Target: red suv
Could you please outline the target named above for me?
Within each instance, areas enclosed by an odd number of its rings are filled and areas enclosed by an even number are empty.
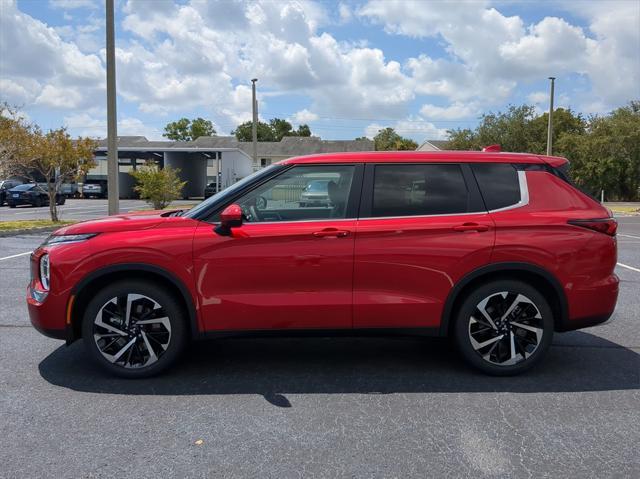
[[[173,364],[190,340],[247,332],[306,330],[342,330],[405,333],[453,337],[464,359],[487,374],[508,375],[522,372],[540,361],[551,342],[554,331],[566,331],[602,323],[612,315],[618,294],[618,279],[614,272],[617,252],[616,223],[607,209],[575,188],[566,177],[567,159],[526,154],[451,151],[447,152],[389,152],[332,154],[292,158],[257,172],[187,211],[141,212],[83,222],[57,230],[32,255],[27,301],[32,324],[46,335],[71,342],[82,337],[89,355],[112,373],[130,378],[153,375]],[[301,199],[309,184],[326,183],[329,200],[318,204]]]

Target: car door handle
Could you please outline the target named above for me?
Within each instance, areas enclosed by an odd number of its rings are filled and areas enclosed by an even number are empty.
[[[486,225],[479,224],[475,223],[463,223],[465,224],[454,226],[453,229],[454,231],[463,232],[471,231],[482,232],[488,231],[489,227]]]
[[[312,236],[319,237],[345,237],[349,235],[351,231],[345,230],[340,230],[333,228],[330,228],[314,232]]]

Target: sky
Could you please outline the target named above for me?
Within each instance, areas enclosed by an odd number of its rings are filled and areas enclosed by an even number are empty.
[[[492,1],[369,0],[351,2],[300,0],[116,0],[116,55],[118,134],[162,139],[164,124],[182,117],[211,119],[218,134],[229,134],[237,124],[251,119],[251,78],[258,78],[259,119],[286,118],[294,124],[309,123],[313,134],[326,139],[350,139],[360,136],[373,137],[380,128],[389,126],[419,142],[446,138],[447,129],[474,127],[483,113],[504,110],[508,105],[533,104],[540,113],[548,108],[549,76],[556,76],[556,104],[587,114],[602,114],[640,97],[640,0]],[[105,5],[103,0],[0,0],[0,100],[21,107],[27,118],[45,129],[66,126],[72,135],[106,137]]]

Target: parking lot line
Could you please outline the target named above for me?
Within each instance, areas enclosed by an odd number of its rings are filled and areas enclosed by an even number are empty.
[[[627,237],[629,238],[640,239],[640,236],[629,235],[627,234],[622,234],[618,233],[618,236]]]
[[[628,269],[633,271],[638,272],[640,273],[640,269],[627,265],[621,263],[617,263],[617,265]]]
[[[5,260],[22,256],[27,255],[32,253],[32,251],[28,251],[30,252],[26,252],[13,255],[5,257],[0,258],[0,261]]]

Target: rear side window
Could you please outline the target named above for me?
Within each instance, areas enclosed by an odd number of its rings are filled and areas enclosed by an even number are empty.
[[[372,217],[405,216],[463,213],[467,212],[469,194],[460,165],[453,164],[395,165],[379,165],[375,166]]]
[[[488,210],[494,210],[511,206],[516,204],[521,200],[521,195],[517,172],[515,168],[510,164],[486,163],[472,165],[472,169],[477,181]]]

